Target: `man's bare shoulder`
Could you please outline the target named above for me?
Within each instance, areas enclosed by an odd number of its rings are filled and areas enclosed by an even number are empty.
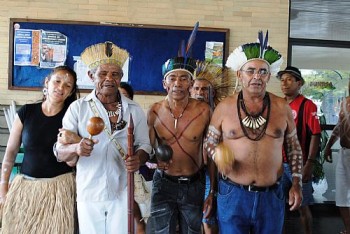
[[[156,117],[159,113],[162,106],[164,106],[164,104],[165,100],[161,100],[161,101],[154,103],[150,106],[147,112],[147,120],[148,124],[154,124],[154,122],[156,118]]]
[[[218,110],[223,109],[232,108],[232,107],[237,105],[237,100],[238,94],[236,93],[234,94],[233,94],[229,96],[228,96],[219,102],[216,108],[215,107],[215,111],[217,108]]]
[[[163,100],[156,102],[150,105],[149,110],[149,112],[158,110],[159,109],[164,105],[165,101],[166,100]]]
[[[350,96],[348,96],[345,98],[346,104],[348,104],[349,106],[350,102]]]
[[[345,98],[346,99],[342,101],[341,106],[340,113],[342,117],[349,116],[348,114],[346,115],[343,114],[345,113],[349,113],[350,111],[350,96],[348,96]]]
[[[210,111],[210,106],[205,102],[201,101],[191,98],[189,98],[189,102],[188,107],[190,110],[194,110],[194,111],[198,110],[199,111]]]
[[[269,92],[269,94],[270,100],[272,105],[276,105],[282,108],[288,107],[289,106],[286,100],[283,98]]]

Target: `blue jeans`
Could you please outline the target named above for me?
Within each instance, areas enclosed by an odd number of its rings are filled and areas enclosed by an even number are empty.
[[[277,234],[282,233],[284,218],[284,211],[285,205],[284,200],[284,196],[281,184],[275,189],[264,192],[254,192],[248,191],[231,183],[227,180],[220,178],[218,186],[219,188],[217,200],[218,210],[218,220],[220,233],[245,234],[253,233],[264,234]]]
[[[176,233],[176,226],[178,221],[180,228],[180,233],[201,233],[201,225],[203,201],[205,187],[204,174],[197,180],[189,184],[182,184],[173,182],[162,176],[162,172],[160,170],[156,170],[153,179],[153,185],[151,203],[151,220],[153,229],[152,233],[161,234],[159,233],[170,234]]]

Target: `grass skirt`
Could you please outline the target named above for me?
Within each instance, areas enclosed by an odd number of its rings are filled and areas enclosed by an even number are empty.
[[[3,215],[1,232],[5,234],[10,233],[27,233],[44,234],[51,233],[55,234],[64,233],[74,233],[75,221],[75,197],[76,193],[75,184],[75,176],[71,173],[67,173],[53,178],[46,178],[40,179],[32,178],[28,178],[23,175],[17,175],[14,179],[9,190],[3,210]]]

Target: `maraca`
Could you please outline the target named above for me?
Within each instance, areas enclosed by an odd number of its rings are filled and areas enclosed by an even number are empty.
[[[87,124],[87,130],[89,134],[90,134],[89,139],[92,139],[92,136],[97,135],[101,133],[105,126],[103,119],[99,117],[94,117],[90,118]]]
[[[156,148],[155,153],[156,158],[160,161],[167,162],[172,158],[173,152],[172,148],[169,145],[163,144],[161,145],[160,145]]]
[[[215,157],[215,161],[217,165],[218,170],[223,173],[225,174],[229,173],[234,163],[234,155],[230,149],[230,148],[226,146],[222,141],[221,143],[216,146],[215,151],[216,152]]]

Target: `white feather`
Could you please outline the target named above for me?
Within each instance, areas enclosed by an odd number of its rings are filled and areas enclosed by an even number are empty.
[[[242,66],[244,64],[247,62],[247,58],[244,52],[243,51],[241,46],[239,46],[230,54],[227,60],[226,65],[228,67],[235,71],[238,71]]]

